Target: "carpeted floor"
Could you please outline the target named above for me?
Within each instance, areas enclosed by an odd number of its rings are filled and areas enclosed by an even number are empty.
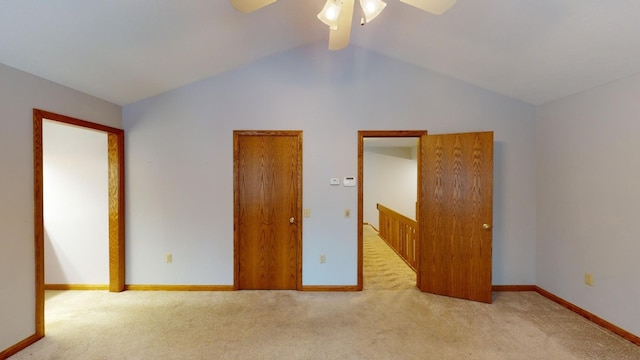
[[[46,303],[46,338],[13,356],[11,360],[34,359],[437,359],[524,359],[594,359],[640,360],[640,347],[632,344],[533,292],[494,293],[494,304],[489,305],[421,293],[408,273],[388,282],[377,279],[369,265],[380,260],[370,259],[368,249],[365,258],[365,291],[359,292],[239,291],[235,292],[153,292],[131,291],[116,293],[97,291],[48,291]]]
[[[370,226],[363,226],[363,288],[366,290],[395,290],[416,289],[416,274],[379,236],[377,232]]]

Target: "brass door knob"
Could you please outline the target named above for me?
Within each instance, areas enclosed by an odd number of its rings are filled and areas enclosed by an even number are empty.
[[[491,226],[490,225],[485,223],[486,224],[482,224],[484,225],[482,226],[484,230],[490,230],[491,228]]]
[[[293,224],[295,222],[295,218],[293,217],[292,216],[289,220],[290,224]]]

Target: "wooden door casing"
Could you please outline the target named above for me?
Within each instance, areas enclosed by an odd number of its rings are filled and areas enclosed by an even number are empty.
[[[44,217],[43,179],[44,175],[43,150],[43,121],[47,120],[59,123],[101,132],[107,134],[108,144],[107,153],[108,157],[109,239],[109,292],[120,292],[125,290],[125,196],[124,185],[125,181],[124,168],[124,130],[107,126],[38,109],[33,109],[33,133],[34,215],[34,244],[35,266],[35,319],[36,339],[43,337],[45,332],[45,300]]]
[[[234,252],[235,272],[234,289],[301,289],[301,224],[302,204],[301,200],[302,188],[302,131],[234,131]]]
[[[428,135],[423,138],[420,158],[423,163],[420,188],[420,216],[419,220],[420,238],[420,267],[419,286],[422,291],[459,298],[491,303],[492,273],[492,232],[493,160],[493,132],[434,135]]]

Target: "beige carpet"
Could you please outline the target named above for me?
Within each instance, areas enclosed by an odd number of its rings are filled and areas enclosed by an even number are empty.
[[[535,293],[495,293],[493,305],[458,300],[422,293],[415,288],[410,276],[402,275],[386,284],[365,269],[365,291],[357,292],[240,291],[236,292],[153,292],[131,291],[116,293],[97,291],[47,291],[46,310],[46,338],[10,358],[11,360],[32,359],[487,359],[599,359],[640,359],[640,348],[618,337]],[[391,290],[396,286],[402,286],[401,290]]]
[[[363,287],[367,290],[393,290],[416,289],[416,273],[379,237],[377,232],[371,226],[363,226]]]

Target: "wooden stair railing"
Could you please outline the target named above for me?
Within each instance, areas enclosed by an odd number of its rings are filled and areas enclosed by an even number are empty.
[[[415,271],[417,267],[417,250],[418,226],[416,221],[394,211],[380,204],[376,204],[379,211],[379,236]]]

